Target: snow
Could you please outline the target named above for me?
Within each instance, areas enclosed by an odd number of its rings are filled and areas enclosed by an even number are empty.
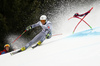
[[[19,53],[12,56],[8,53],[0,56],[0,62],[1,62],[0,64],[4,66],[8,65],[9,66],[100,66],[100,61],[99,63],[100,59],[100,31],[97,30],[98,29],[100,28],[100,27],[96,28],[92,31],[92,32],[96,31],[96,29],[98,33],[99,31],[99,35],[92,34],[92,35],[90,34],[92,33],[88,32],[92,30],[86,30],[88,34],[89,35],[77,36],[77,33],[70,35],[71,36],[61,35],[52,37],[52,38],[45,41],[44,41],[42,45],[35,48],[34,49],[30,48],[25,51]],[[78,33],[79,35],[84,32],[86,31],[83,31]]]
[[[63,26],[62,28],[58,30],[59,31],[63,33],[62,35],[54,36],[50,39],[44,41],[41,46],[39,46],[35,48],[34,49],[30,48],[24,51],[19,53],[12,56],[8,53],[0,56],[0,66],[100,66],[100,21],[99,16],[100,12],[99,7],[100,5],[96,5],[100,2],[97,3],[97,2],[92,5],[88,6],[84,6],[85,8],[87,7],[87,9],[83,9],[81,10],[86,10],[82,12],[86,12],[90,6],[94,7],[94,8],[91,12],[84,20],[88,22],[93,28],[93,30],[90,29],[87,25],[82,22],[80,24],[77,28],[76,32],[74,34],[70,33],[73,31],[75,25],[75,21],[77,25],[77,21],[78,23],[77,19],[73,19],[69,21],[66,22],[66,21],[69,17],[69,15],[70,14],[70,18],[72,15],[69,12],[69,14],[68,14],[61,15],[61,13],[58,13],[57,16],[56,18],[56,14],[54,20],[52,18],[52,20],[58,22],[56,23],[61,25],[59,26]],[[64,22],[63,23],[59,23],[57,18],[61,19],[60,22]],[[72,14],[76,12],[77,8],[74,12],[71,11]],[[61,17],[63,16],[64,18],[60,18],[59,18],[59,15]],[[57,32],[56,31],[54,28],[55,32]],[[64,16],[67,15],[68,15],[68,16]],[[66,10],[65,12],[67,12]],[[58,28],[57,26],[56,28]],[[95,16],[97,17],[94,17]]]

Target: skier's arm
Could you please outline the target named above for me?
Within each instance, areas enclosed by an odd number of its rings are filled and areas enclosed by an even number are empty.
[[[38,22],[35,24],[31,25],[31,28],[35,28],[35,27],[39,26],[39,22]]]
[[[38,26],[39,26],[39,22],[36,23],[31,25],[30,25],[27,27],[26,28],[27,31],[30,29],[34,28]]]
[[[51,23],[49,23],[46,30],[45,31],[46,37],[47,39],[52,36],[51,28],[52,29]]]

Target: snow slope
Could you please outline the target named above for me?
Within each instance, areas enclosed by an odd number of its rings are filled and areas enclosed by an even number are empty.
[[[0,66],[7,66],[5,65],[10,66],[100,66],[100,61],[99,63],[100,59],[100,27],[98,27],[91,30],[87,30],[76,33],[69,36],[61,35],[52,37],[52,38],[45,41],[44,41],[42,45],[37,47],[33,49],[30,48],[25,51],[22,52],[12,56],[8,53],[0,56]]]
[[[56,35],[56,32],[61,33],[62,31],[63,35],[55,36],[50,39],[44,41],[42,45],[37,47],[33,49],[30,48],[25,51],[22,52],[12,56],[8,53],[0,56],[0,66],[100,66],[100,16],[100,1],[98,0],[96,0],[96,2],[86,5],[82,4],[78,4],[72,5],[71,2],[68,7],[66,6],[68,4],[62,5],[61,8],[55,9],[57,11],[58,9],[58,12],[56,13],[54,12],[52,17],[50,21],[53,22],[53,30]],[[83,13],[90,9],[92,7],[94,7],[90,14],[84,19],[87,22],[93,27],[93,30],[90,30],[88,26],[82,22],[80,24],[77,28],[75,32],[75,34],[71,34],[74,28],[79,21],[80,20],[74,19],[69,20],[71,21],[66,20],[70,17],[74,15],[73,14],[77,12],[79,13]],[[22,42],[21,38],[17,41],[20,43],[19,41],[21,40]]]

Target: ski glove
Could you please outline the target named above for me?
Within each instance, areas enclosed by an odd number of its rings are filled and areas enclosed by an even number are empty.
[[[46,39],[49,39],[50,35],[51,34],[47,34],[46,37]]]
[[[31,27],[33,26],[30,26],[26,27],[26,29],[27,31],[33,28]]]

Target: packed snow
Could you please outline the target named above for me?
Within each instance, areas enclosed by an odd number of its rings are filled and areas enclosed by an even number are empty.
[[[74,34],[72,34],[73,28],[74,30],[75,25],[79,22],[80,21],[76,19],[72,19],[69,21],[67,21],[72,15],[69,12],[70,16],[68,15],[64,14],[64,16],[61,15],[61,13],[59,13],[56,15],[54,16],[59,16],[57,17],[51,20],[58,22],[58,23],[56,24],[60,25],[59,24],[61,25],[61,28],[57,27],[59,28],[57,32],[62,32],[62,35],[53,36],[51,39],[46,39],[42,44],[42,45],[37,47],[33,49],[32,48],[28,48],[28,49],[22,52],[18,53],[14,55],[10,55],[10,53],[4,54],[0,56],[0,66],[100,66],[100,21],[99,16],[100,12],[99,7],[100,5],[95,5],[98,4],[97,2],[92,5],[88,7],[89,6],[83,6],[85,7],[82,12],[80,13],[85,12],[90,9],[86,9],[89,8],[94,7],[90,14],[84,19],[86,21],[92,26],[93,30],[90,29],[87,25],[82,22],[81,23],[77,28]],[[58,21],[57,18],[61,19],[59,17],[60,16],[62,16],[61,20],[60,23]],[[76,9],[75,11],[71,13],[73,14],[76,13]],[[53,28],[54,33],[57,31],[54,29]],[[66,15],[66,20],[65,19],[65,15]],[[77,23],[75,24],[75,21]],[[62,20],[62,24],[61,22]],[[55,26],[54,24],[53,26]]]

